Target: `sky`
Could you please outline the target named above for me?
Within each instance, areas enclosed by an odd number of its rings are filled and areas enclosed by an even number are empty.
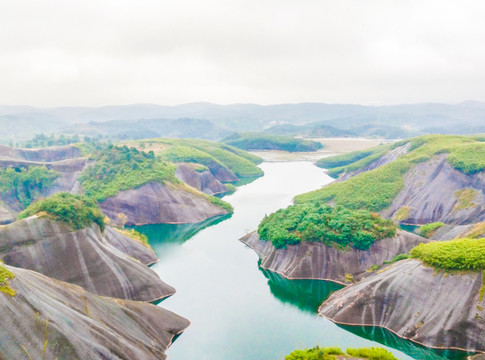
[[[77,1],[55,0],[0,0],[0,105],[63,106],[95,106],[146,103],[169,105],[203,101],[221,104],[242,103],[270,104],[308,102],[347,103],[374,105],[425,102],[455,103],[466,100],[485,101],[485,1],[411,0],[331,0],[183,0],[163,1],[89,0]]]

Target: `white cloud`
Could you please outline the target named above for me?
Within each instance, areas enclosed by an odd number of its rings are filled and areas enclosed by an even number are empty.
[[[480,44],[485,35],[485,24],[481,19],[485,6],[481,1],[379,1],[266,0],[226,1],[219,0],[145,1],[99,1],[68,2],[60,0],[26,0],[17,2],[0,0],[0,104],[25,104],[41,106],[118,104],[144,102],[175,104],[193,101],[209,101],[219,103],[247,102],[266,103],[313,101],[373,104],[430,101],[456,102],[466,99],[485,100],[482,86],[485,76],[485,49]]]

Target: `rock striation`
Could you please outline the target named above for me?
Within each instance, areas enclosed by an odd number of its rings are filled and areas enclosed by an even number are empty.
[[[409,211],[404,221],[413,224],[424,224],[439,221],[449,224],[466,224],[485,220],[485,171],[469,175],[453,168],[446,159],[446,155],[442,154],[434,157],[428,161],[418,164],[406,173],[404,177],[404,187],[389,207],[381,212],[384,217],[392,218],[402,207],[408,207]],[[470,198],[465,201],[460,199],[460,191],[468,190]]]
[[[209,170],[207,170],[200,172],[195,170],[194,167],[189,164],[180,163],[182,164],[178,164],[177,169],[175,174],[178,179],[195,188],[207,194],[212,195],[226,192],[228,191],[225,185],[215,178]]]
[[[289,279],[313,279],[328,280],[344,284],[346,283],[346,274],[350,274],[356,280],[362,277],[371,266],[381,264],[385,261],[391,260],[397,255],[408,252],[420,243],[430,241],[412,233],[399,230],[395,237],[376,241],[369,250],[364,251],[352,249],[348,250],[339,250],[318,242],[303,242],[297,245],[289,245],[284,249],[276,249],[271,242],[261,240],[256,231],[247,235],[240,240],[254,250],[261,259],[260,266],[264,269],[275,272]]]
[[[81,286],[88,291],[100,295],[132,300],[149,301],[155,301],[172,295],[175,291],[172,287],[161,281],[157,274],[145,265],[155,262],[157,258],[149,249],[108,227],[103,234],[96,224],[84,229],[73,231],[65,223],[51,220],[46,216],[33,216],[0,228],[0,257],[6,264],[36,271],[47,276]]]
[[[183,331],[189,324],[188,320],[154,305],[140,302],[102,297],[90,293],[78,286],[52,279],[33,271],[5,266],[15,277],[8,283],[16,292],[14,297],[0,291],[0,310],[2,317],[0,324],[0,332],[2,336],[0,343],[0,359],[59,359],[82,360],[108,359],[117,360],[130,360],[134,359],[151,360],[166,359],[165,351],[175,337]]]
[[[164,223],[180,224],[181,223],[195,223],[203,221],[211,217],[229,214],[226,210],[213,204],[205,197],[195,191],[188,191],[176,185],[151,182],[137,188],[119,192],[116,196],[107,199],[100,203],[100,207],[104,213],[112,219],[116,219],[119,213],[125,214],[127,218],[126,225],[138,225]]]
[[[334,293],[322,304],[319,310],[320,314],[337,323],[351,325],[359,325],[383,327],[402,337],[430,347],[441,348],[451,348],[485,352],[485,317],[484,302],[480,295],[482,285],[482,273],[472,272],[456,274],[439,273],[433,268],[425,266],[418,260],[410,259],[397,262],[382,271],[375,273],[359,282]]]

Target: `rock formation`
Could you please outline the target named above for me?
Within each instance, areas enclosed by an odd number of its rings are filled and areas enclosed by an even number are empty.
[[[138,225],[162,223],[193,223],[200,222],[215,216],[228,214],[227,211],[213,204],[205,197],[195,191],[191,192],[172,184],[165,185],[160,183],[151,182],[138,188],[120,192],[114,197],[109,198],[100,203],[100,207],[104,213],[112,219],[116,219],[118,213],[124,213],[127,218],[126,225]]]
[[[109,228],[102,234],[98,226],[94,224],[87,228],[74,231],[62,222],[50,220],[47,216],[33,216],[0,228],[0,257],[6,264],[33,270],[50,277],[77,285],[95,294],[125,299],[147,301],[155,301],[173,294],[176,290],[161,281],[157,274],[145,265],[157,261],[156,257],[149,249],[129,238]]]
[[[482,276],[481,272],[453,273],[438,272],[433,268],[425,266],[418,260],[410,259],[397,262],[359,282],[333,293],[320,307],[320,314],[339,324],[376,326],[386,328],[400,336],[430,347],[462,349],[485,352],[485,313],[483,299],[480,294],[482,283]]]
[[[278,273],[289,279],[315,279],[328,280],[348,285],[346,274],[352,275],[356,281],[373,265],[381,265],[385,261],[391,260],[397,255],[408,252],[419,243],[430,241],[417,235],[399,230],[397,235],[393,238],[389,238],[376,241],[369,250],[364,251],[352,249],[346,250],[339,250],[318,242],[303,242],[297,245],[289,245],[284,249],[276,249],[271,242],[261,240],[256,232],[252,232],[240,240],[257,252],[261,260],[260,264],[262,268]]]
[[[16,291],[15,297],[0,291],[0,310],[2,317],[0,324],[0,332],[2,336],[0,343],[0,359],[59,359],[82,360],[108,359],[117,360],[131,360],[136,359],[151,360],[166,359],[165,351],[175,337],[189,325],[188,321],[171,312],[147,303],[102,297],[92,294],[77,286],[52,279],[33,271],[5,266],[15,277],[9,281],[9,286]]]

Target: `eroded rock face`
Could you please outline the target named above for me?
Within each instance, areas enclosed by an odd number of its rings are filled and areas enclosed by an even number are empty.
[[[207,194],[212,195],[227,192],[227,188],[218,180],[214,177],[210,171],[206,171],[200,172],[196,171],[192,166],[185,164],[178,164],[178,166],[175,174],[178,179],[199,190]]]
[[[82,156],[80,149],[73,145],[60,146],[35,149],[26,149],[16,148],[0,145],[0,160],[15,160],[29,162],[54,162],[73,158]]]
[[[348,179],[361,173],[366,172],[387,164],[397,159],[402,156],[406,155],[408,153],[411,146],[411,142],[409,142],[397,148],[390,151],[368,165],[361,169],[349,173],[345,173],[339,177],[337,181],[344,181]]]
[[[285,249],[276,249],[271,242],[260,240],[258,233],[253,232],[240,239],[244,243],[257,252],[261,260],[260,267],[278,273],[290,279],[314,279],[329,280],[341,283],[346,283],[345,274],[351,274],[356,279],[360,278],[373,265],[379,265],[386,261],[393,259],[397,254],[407,253],[420,243],[430,241],[417,235],[400,230],[394,238],[383,239],[375,242],[368,251],[354,250],[343,251],[335,249],[318,242],[304,242],[298,245],[290,245]]]
[[[9,210],[5,205],[5,204],[0,203],[0,225],[2,225],[10,223],[14,221],[15,221],[16,217],[14,215],[13,211]]]
[[[479,300],[482,283],[481,273],[473,272],[461,274],[451,274],[437,273],[433,268],[424,266],[417,260],[411,259],[397,262],[384,271],[372,275],[355,284],[333,293],[321,306],[319,310],[320,314],[338,323],[352,325],[364,325],[384,327],[407,339],[432,347],[455,348],[477,351],[485,351],[485,313],[483,300]]]
[[[427,162],[419,163],[405,174],[404,179],[405,183],[404,187],[392,203],[390,207],[382,212],[383,217],[392,218],[402,207],[407,206],[410,210],[404,222],[416,224],[424,224],[439,221],[449,224],[466,224],[485,220],[485,198],[484,194],[485,184],[485,171],[471,175],[465,174],[453,168],[446,160],[446,155],[442,154],[433,158]],[[468,203],[460,201],[458,191],[469,189],[473,195],[473,199]]]
[[[33,270],[56,279],[78,285],[95,294],[125,299],[145,301],[155,301],[173,294],[175,290],[160,280],[157,274],[145,265],[156,261],[156,257],[149,249],[129,238],[120,234],[108,228],[103,235],[96,224],[81,230],[73,231],[65,224],[61,222],[50,220],[46,217],[34,216],[5,226],[0,228],[0,257],[6,264]]]
[[[171,223],[175,224],[184,223],[195,223],[200,222],[215,216],[228,214],[227,211],[211,203],[204,197],[194,192],[186,191],[175,185],[168,185],[152,182],[138,188],[119,192],[115,197],[109,198],[100,203],[100,207],[107,216],[116,221],[118,213],[124,213],[127,218],[126,225],[138,225],[164,223]]]
[[[179,334],[189,325],[188,321],[171,312],[147,303],[101,297],[90,293],[80,287],[49,278],[33,271],[6,266],[15,276],[8,284],[17,291],[14,297],[0,291],[0,310],[2,317],[0,324],[0,332],[2,336],[0,343],[0,359],[28,359],[27,352],[32,359],[50,359],[93,360],[98,359],[129,360],[138,359],[151,360],[166,359],[165,350],[171,343],[175,335]],[[47,339],[47,344],[44,358],[44,345]]]

